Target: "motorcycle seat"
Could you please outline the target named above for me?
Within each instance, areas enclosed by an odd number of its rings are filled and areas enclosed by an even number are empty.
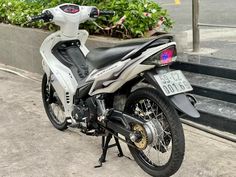
[[[138,42],[140,43],[136,43],[124,44],[109,48],[110,47],[106,47],[96,48],[89,52],[87,56],[86,55],[87,60],[94,68],[99,69],[106,66],[110,65],[122,59],[122,57],[123,57],[133,50],[140,46],[140,45],[144,43],[145,42]]]
[[[155,39],[153,40],[145,41],[129,43],[124,44],[109,48],[107,47],[98,48],[94,49],[88,53],[87,57],[86,55],[87,60],[94,68],[99,69],[112,64],[119,61],[120,60],[128,54],[131,54],[132,56],[132,51],[138,50],[141,46],[141,50],[143,49],[142,47],[143,45],[147,45],[148,47],[152,47],[161,45],[167,42],[162,40],[155,41]],[[136,52],[133,54],[137,54]],[[149,44],[150,42],[150,46]]]

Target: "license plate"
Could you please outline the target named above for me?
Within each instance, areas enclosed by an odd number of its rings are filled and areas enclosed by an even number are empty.
[[[185,92],[192,91],[193,89],[192,87],[186,78],[180,70],[176,70],[178,71],[174,71],[163,74],[156,75],[154,76],[159,85],[166,96],[176,95],[177,94]]]

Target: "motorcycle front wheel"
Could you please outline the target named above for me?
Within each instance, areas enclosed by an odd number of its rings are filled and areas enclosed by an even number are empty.
[[[53,87],[51,85],[49,88],[49,85],[47,81],[47,76],[45,73],[42,80],[42,98],[45,111],[49,119],[55,128],[62,131],[68,128],[68,123],[64,113],[64,108],[62,104]]]
[[[139,125],[132,125],[134,131],[139,131],[143,134],[143,138],[138,142],[134,144],[137,148],[129,146],[129,150],[137,163],[144,171],[153,176],[160,177],[167,177],[172,175],[177,172],[181,165],[184,157],[185,147],[185,143],[183,129],[181,123],[175,110],[165,97],[158,93],[158,91],[152,88],[142,88],[133,92],[127,99],[124,111],[129,114],[134,116],[138,116],[142,118],[146,121],[151,123],[154,127],[156,133],[152,143],[150,145],[147,141],[147,137],[145,137],[144,129]]]

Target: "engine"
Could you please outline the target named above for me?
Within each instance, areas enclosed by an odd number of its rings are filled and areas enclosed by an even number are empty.
[[[97,108],[96,104],[93,99],[94,98],[90,98],[85,101],[81,100],[80,100],[78,104],[76,104],[72,113],[73,118],[75,119],[78,124],[78,127],[82,129],[82,130],[87,132],[87,131],[98,128],[97,127],[96,121],[97,115]]]

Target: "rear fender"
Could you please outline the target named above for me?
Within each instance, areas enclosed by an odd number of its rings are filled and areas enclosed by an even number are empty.
[[[179,111],[191,117],[195,118],[199,118],[200,116],[199,112],[196,109],[190,101],[188,97],[183,93],[184,94],[179,94],[168,97],[166,96],[165,95],[157,82],[153,76],[163,71],[161,70],[154,70],[152,71],[145,72],[143,77],[144,77],[146,82],[147,82],[156,88],[161,95],[166,98],[170,103],[171,104]]]

